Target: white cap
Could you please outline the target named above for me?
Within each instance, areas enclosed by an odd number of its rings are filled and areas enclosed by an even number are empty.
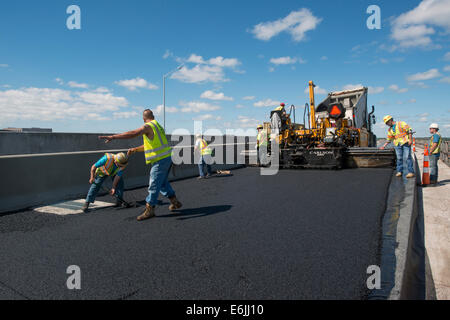
[[[439,129],[439,127],[437,123],[432,123],[433,124],[430,124],[429,128],[432,129],[430,128]]]

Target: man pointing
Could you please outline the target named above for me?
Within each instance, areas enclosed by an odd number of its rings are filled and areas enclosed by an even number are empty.
[[[175,193],[168,180],[169,171],[172,164],[171,154],[172,149],[169,145],[163,128],[154,118],[153,112],[147,108],[143,113],[143,120],[145,124],[138,129],[120,134],[109,136],[100,136],[99,139],[105,139],[106,143],[116,139],[130,139],[142,135],[144,144],[139,147],[128,149],[128,156],[137,152],[145,152],[145,158],[146,164],[151,164],[149,187],[148,188],[149,193],[146,199],[146,210],[136,219],[140,221],[151,218],[155,216],[155,207],[158,202],[158,197],[159,193],[168,198],[171,203],[168,210],[172,211],[181,208],[182,204],[177,199]]]

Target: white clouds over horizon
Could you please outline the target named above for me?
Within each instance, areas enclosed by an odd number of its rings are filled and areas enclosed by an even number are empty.
[[[232,97],[228,97],[223,93],[217,93],[213,91],[209,90],[203,92],[200,97],[204,99],[214,100],[227,101],[233,101],[233,99]]]
[[[135,91],[139,89],[142,89],[157,90],[159,87],[153,84],[142,78],[138,77],[136,78],[116,81],[115,84],[116,84],[123,87],[131,91]]]
[[[435,78],[442,76],[441,75],[438,70],[439,69],[434,68],[427,71],[419,73],[414,74],[407,77],[407,81],[418,81],[429,80]]]

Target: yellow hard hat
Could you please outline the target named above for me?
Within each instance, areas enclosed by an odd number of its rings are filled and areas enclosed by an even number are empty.
[[[125,166],[128,164],[128,158],[126,154],[122,152],[120,153],[119,153],[114,156],[114,160],[117,165],[120,166],[124,167]]]
[[[394,119],[393,118],[392,116],[388,115],[384,117],[383,120],[385,124],[390,120]]]
[[[257,129],[263,129],[263,125],[259,125],[258,124]]]
[[[282,106],[277,107],[274,111],[280,111],[284,109],[284,107]]]

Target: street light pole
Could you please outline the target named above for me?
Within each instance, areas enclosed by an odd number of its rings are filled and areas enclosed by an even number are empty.
[[[166,116],[165,109],[165,81],[166,77],[167,77],[171,74],[181,69],[184,65],[185,64],[182,64],[175,69],[171,71],[164,75],[163,76],[163,126],[165,131],[165,125],[166,121],[165,120]]]

